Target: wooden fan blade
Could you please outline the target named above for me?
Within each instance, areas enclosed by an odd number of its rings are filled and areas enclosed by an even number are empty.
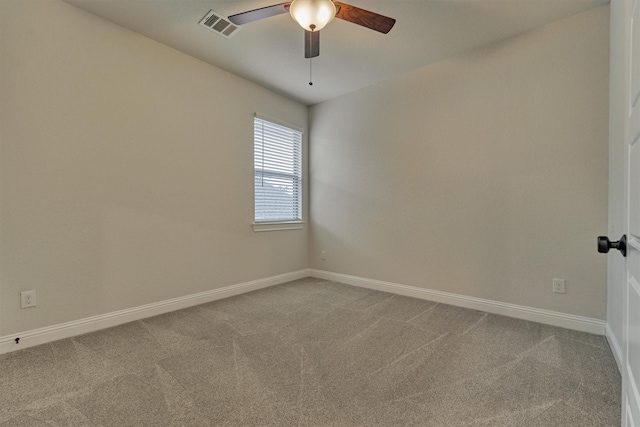
[[[252,10],[229,16],[228,18],[233,24],[240,25],[277,15],[289,12],[289,7],[292,2],[287,2]]]
[[[305,58],[311,58],[319,56],[319,31],[313,32],[305,31]]]
[[[337,9],[336,17],[374,30],[386,34],[390,31],[397,20],[370,11],[353,6],[341,2],[333,1]]]

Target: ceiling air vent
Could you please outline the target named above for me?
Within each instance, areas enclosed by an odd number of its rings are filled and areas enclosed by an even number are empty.
[[[220,14],[212,10],[210,10],[201,20],[199,23],[202,26],[226,38],[230,38],[234,34],[241,28],[231,23],[225,18]]]

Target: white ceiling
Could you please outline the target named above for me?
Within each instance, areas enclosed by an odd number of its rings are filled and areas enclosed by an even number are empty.
[[[303,30],[286,14],[246,24],[229,40],[197,24],[210,9],[226,16],[277,3],[281,0],[66,0],[67,2],[192,56],[309,105],[317,103],[408,72],[480,46],[496,42],[601,5],[608,4],[609,0],[348,0],[343,2],[395,18],[397,22],[389,34],[385,35],[336,18],[320,34],[320,56],[313,59],[313,86],[309,86],[309,60],[304,58]]]

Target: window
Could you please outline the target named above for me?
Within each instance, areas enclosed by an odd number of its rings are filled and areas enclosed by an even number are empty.
[[[280,223],[293,222],[300,223],[302,218],[302,131],[294,129],[256,117],[254,121],[254,172],[255,206],[255,223]]]

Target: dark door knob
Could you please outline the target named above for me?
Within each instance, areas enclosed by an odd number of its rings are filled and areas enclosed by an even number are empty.
[[[608,253],[611,248],[619,250],[624,257],[626,257],[626,235],[623,235],[618,241],[611,242],[607,236],[598,236],[598,253]]]

